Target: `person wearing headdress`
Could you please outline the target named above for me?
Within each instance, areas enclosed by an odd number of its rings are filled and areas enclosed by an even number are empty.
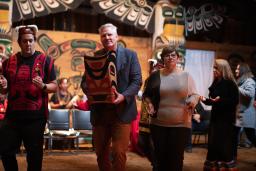
[[[141,103],[141,107],[139,125],[139,133],[137,143],[138,148],[137,146],[139,152],[149,160],[152,166],[152,171],[157,171],[157,164],[156,157],[154,153],[154,147],[151,133],[150,132],[150,116],[146,108],[147,106],[147,102],[143,99],[142,100],[143,93],[145,90],[149,77],[148,77],[144,82],[143,91],[139,92],[138,94],[140,97],[142,101]],[[154,72],[156,72],[158,69],[159,71],[159,66],[157,60],[153,59],[149,59],[148,61],[149,65],[149,76]]]
[[[0,93],[8,93],[8,102],[5,119],[5,125],[1,132],[0,154],[2,157],[2,162],[6,171],[18,171],[18,164],[15,155],[21,144],[23,142],[27,155],[27,171],[41,171],[43,155],[43,140],[44,131],[48,114],[48,94],[56,91],[57,87],[53,59],[40,52],[35,50],[37,26],[35,25],[27,25],[25,26],[19,26],[15,28],[18,34],[18,43],[20,48],[20,52],[16,53],[3,63],[3,74],[0,79]]]

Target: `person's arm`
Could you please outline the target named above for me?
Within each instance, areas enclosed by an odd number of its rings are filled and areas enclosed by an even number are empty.
[[[130,65],[129,80],[130,81],[128,86],[125,91],[121,93],[121,94],[128,103],[131,99],[133,99],[135,95],[137,95],[138,92],[142,84],[142,80],[141,69],[138,59],[137,54],[135,52],[131,52],[131,61]]]
[[[48,83],[44,83],[41,77],[39,76],[35,76],[37,77],[33,78],[32,83],[33,81],[34,85],[41,89],[45,92],[50,93],[56,92],[57,90],[57,84],[56,80],[51,81]]]
[[[56,103],[50,102],[50,105],[52,109],[61,109],[65,108],[65,105],[64,105],[60,103]]]
[[[43,90],[48,93],[53,93],[57,91],[57,81],[55,80],[53,81],[52,81],[48,83],[43,85]]]
[[[76,95],[72,97],[70,101],[66,104],[65,108],[67,109],[71,109],[73,107],[77,100],[79,100],[79,96],[77,95]]]
[[[197,92],[194,80],[193,79],[188,72],[188,96],[186,100],[186,103],[189,109],[190,107],[193,110],[198,103],[199,101],[199,97],[200,97],[197,93]]]
[[[58,87],[56,79],[56,75],[54,63],[53,59],[49,57],[46,58],[45,69],[45,75],[46,73],[44,80],[43,79],[44,84],[43,87],[44,91],[48,93],[52,93],[56,92]]]
[[[147,113],[151,116],[153,116],[156,112],[154,106],[149,98],[146,97],[144,100],[145,101],[146,109]]]
[[[243,84],[243,86],[239,87],[239,92],[242,96],[250,98],[253,98],[255,94],[255,86],[256,86],[254,81],[251,79],[247,79]]]
[[[195,114],[192,114],[192,119],[193,119],[198,123],[202,122],[201,121],[201,115],[197,113],[193,113]]]
[[[218,96],[215,98],[207,98],[203,96],[199,96],[201,97],[199,98],[201,102],[205,104],[206,105],[211,106],[212,105],[220,99],[220,97]]]
[[[200,101],[199,101],[197,105],[195,107],[193,116],[192,116],[194,120],[195,120],[199,123],[201,121],[205,120],[206,115],[207,115],[205,110]]]

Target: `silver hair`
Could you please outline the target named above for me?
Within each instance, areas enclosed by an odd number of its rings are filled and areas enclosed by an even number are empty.
[[[116,34],[117,34],[117,27],[110,23],[106,23],[106,24],[100,26],[99,30],[98,28],[99,33],[101,33],[103,29],[108,27],[111,28],[112,31]]]

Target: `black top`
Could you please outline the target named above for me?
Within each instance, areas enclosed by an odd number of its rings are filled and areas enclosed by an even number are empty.
[[[210,122],[216,122],[235,123],[237,106],[239,102],[239,92],[236,83],[230,80],[221,79],[220,81],[214,81],[210,87],[209,88],[209,97],[212,98],[216,98],[218,95],[220,98],[220,100],[216,102],[211,101],[210,99],[206,99],[206,100],[202,102],[208,105],[212,105],[211,115],[211,119]]]

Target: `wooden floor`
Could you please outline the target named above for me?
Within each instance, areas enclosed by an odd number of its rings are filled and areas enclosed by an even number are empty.
[[[43,166],[43,171],[98,171],[96,161],[96,157],[94,153],[88,150],[72,151],[65,151],[55,150],[51,152],[46,151],[44,155]],[[206,148],[202,147],[194,147],[192,153],[185,153],[184,166],[184,171],[202,171],[203,165],[207,152]],[[239,149],[238,154],[239,152],[238,163],[239,171],[256,171],[256,148],[252,148],[248,149],[244,148],[243,149]],[[129,152],[127,156],[127,171],[151,171],[151,167],[149,162],[144,158],[134,153]],[[17,157],[19,164],[20,171],[26,171],[26,165],[25,154],[17,155]],[[1,163],[0,165],[0,171],[4,171]]]

